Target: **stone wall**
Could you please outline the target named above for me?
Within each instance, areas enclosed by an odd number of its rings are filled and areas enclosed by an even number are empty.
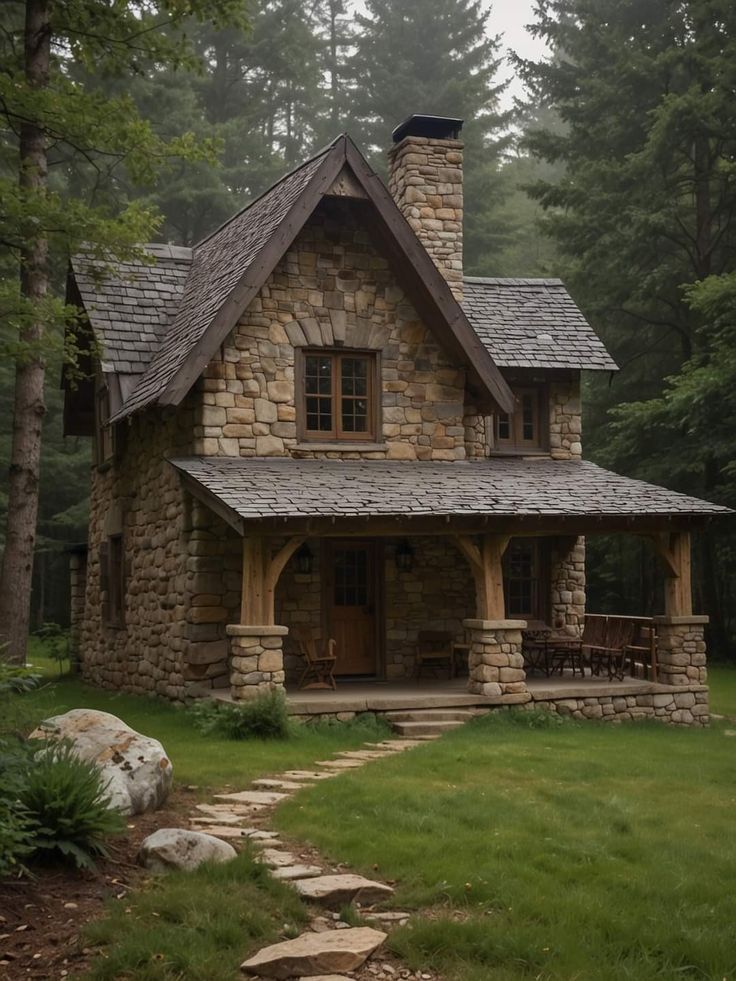
[[[87,550],[83,552],[77,551],[71,554],[69,562],[70,572],[70,661],[73,667],[78,665],[80,654],[84,621],[87,571]]]
[[[389,190],[402,213],[459,300],[463,297],[463,143],[458,140],[438,140],[415,136],[408,136],[389,150]]]
[[[191,435],[194,419],[191,398],[173,414],[164,417],[159,413],[145,412],[135,416],[126,430],[121,459],[103,468],[93,467],[90,506],[89,541],[84,618],[80,630],[80,667],[84,678],[97,685],[137,693],[154,693],[177,699],[183,697],[185,688],[182,670],[183,654],[188,642],[188,614],[194,597],[187,562],[188,527],[184,496],[178,476],[165,457],[191,453]],[[100,546],[111,535],[123,535],[125,558],[125,602],[123,626],[113,626],[104,622],[100,570]]]
[[[563,381],[553,381],[549,387],[549,430],[550,452],[553,460],[582,459],[582,419],[579,378]]]
[[[652,719],[676,726],[703,727],[709,724],[708,689],[701,686],[691,686],[689,690],[665,690],[663,686],[653,686],[653,691],[645,693],[611,694],[591,696],[578,695],[574,697],[536,697],[525,705],[525,709],[537,709],[541,708],[578,719],[591,719],[609,722],[639,721],[645,719]]]
[[[451,363],[434,334],[421,320],[348,200],[324,199],[223,346],[221,357],[211,362],[199,383],[200,411],[195,432],[195,453],[207,455],[246,456],[282,456],[455,461],[465,459],[465,374]],[[331,444],[298,441],[295,376],[296,348],[325,346],[380,351],[380,417],[377,444]]]
[[[584,626],[586,603],[585,539],[581,536],[576,538],[564,538],[550,539],[550,625],[557,630],[562,630],[574,637],[580,637]]]
[[[284,679],[282,643],[288,629],[280,625],[258,626],[228,625],[227,632],[230,642],[230,693],[235,700],[248,700],[270,691],[284,691]]]

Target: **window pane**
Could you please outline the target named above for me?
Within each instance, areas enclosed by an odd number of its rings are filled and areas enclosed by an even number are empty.
[[[510,429],[510,416],[506,413],[501,413],[498,417],[498,438],[502,440],[508,440],[511,434]]]
[[[522,398],[522,438],[526,441],[530,441],[535,439],[535,422],[534,399],[531,394],[525,394]]]
[[[305,393],[306,427],[307,431],[329,433],[333,431],[332,404],[332,358],[328,356],[322,356],[310,355],[305,358]]]
[[[369,363],[367,358],[348,357],[342,356],[341,361],[341,426],[343,431],[349,433],[365,433],[369,432],[368,391],[368,381]]]

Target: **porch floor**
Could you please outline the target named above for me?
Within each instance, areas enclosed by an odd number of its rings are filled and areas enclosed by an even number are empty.
[[[325,713],[374,711],[381,712],[398,710],[487,706],[513,703],[522,700],[517,696],[489,697],[467,693],[467,678],[435,679],[408,680],[384,682],[374,680],[364,681],[338,681],[337,690],[287,690],[287,704],[290,715],[317,715]],[[596,678],[575,678],[565,675],[552,678],[527,678],[528,690],[535,702],[602,695],[633,695],[672,691],[669,686],[631,678],[620,682],[603,680]]]

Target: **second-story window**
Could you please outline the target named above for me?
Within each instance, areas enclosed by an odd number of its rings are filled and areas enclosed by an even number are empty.
[[[306,351],[303,356],[302,395],[302,431],[305,439],[313,440],[375,441],[376,437],[377,413],[375,402],[377,387],[375,355],[370,353],[325,351]]]
[[[114,454],[112,427],[110,423],[110,406],[109,391],[107,385],[103,383],[98,385],[96,395],[95,413],[96,417],[96,440],[95,449],[96,461],[99,466],[111,460]]]
[[[517,408],[513,414],[499,413],[495,416],[495,443],[497,449],[524,450],[542,448],[544,443],[541,424],[541,391],[537,388],[519,388],[513,390],[517,400]]]

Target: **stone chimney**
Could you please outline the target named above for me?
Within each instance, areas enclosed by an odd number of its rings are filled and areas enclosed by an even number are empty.
[[[463,249],[462,245],[463,199],[463,144],[459,137],[464,120],[425,115],[412,115],[392,132],[394,144],[389,152],[390,173],[389,189],[399,208],[446,280],[458,302],[463,299]]]

